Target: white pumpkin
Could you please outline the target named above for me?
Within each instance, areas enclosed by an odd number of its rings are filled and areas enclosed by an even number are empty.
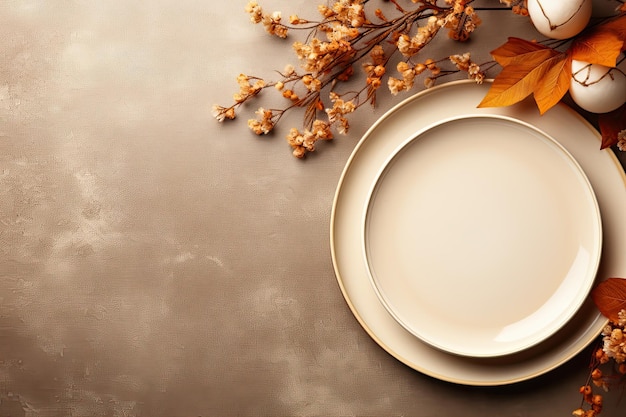
[[[593,113],[605,113],[616,109],[626,102],[626,75],[620,69],[607,67],[600,65],[587,63],[583,61],[572,60],[572,77],[569,90],[570,95],[574,102],[583,109]]]
[[[592,12],[592,0],[528,0],[527,5],[530,18],[536,29],[542,34],[547,37],[555,39],[565,39],[573,37],[582,31],[588,25]]]

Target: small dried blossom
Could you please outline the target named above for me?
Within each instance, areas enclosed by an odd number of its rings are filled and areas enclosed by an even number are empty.
[[[401,91],[408,91],[413,87],[415,78],[426,70],[427,68],[426,64],[422,63],[412,66],[408,63],[404,61],[400,61],[396,67],[397,71],[402,75],[402,79],[398,79],[394,77],[389,77],[388,82],[389,91],[394,95],[398,94]]]
[[[234,120],[236,116],[234,107],[225,107],[217,105],[213,105],[212,111],[212,115],[220,122],[222,122],[227,119]]]
[[[400,53],[406,57],[410,57],[416,54],[427,44],[433,39],[439,30],[445,23],[445,19],[438,18],[437,16],[430,16],[427,20],[426,25],[418,27],[417,32],[414,36],[411,37],[407,34],[402,34],[397,41],[397,47]]]
[[[626,130],[623,130],[618,133],[617,138],[618,139],[617,146],[621,151],[626,151]]]
[[[594,369],[593,369],[590,375],[591,381],[593,384],[595,386],[603,389],[605,392],[609,390],[609,382],[600,368],[596,368]],[[594,397],[589,397],[592,398]]]
[[[334,16],[335,13],[332,8],[322,4],[323,5],[318,5],[318,11],[320,14],[324,19],[328,19]]]
[[[298,15],[293,14],[295,15],[290,15],[289,20],[290,24],[295,25],[308,23],[309,22],[305,19],[301,19]]]
[[[470,36],[482,22],[482,21],[472,6],[467,6],[468,0],[456,0],[453,4],[453,13],[448,14],[443,20],[441,24],[443,27],[449,30],[448,35],[452,39],[460,41],[464,41],[468,40]]]
[[[294,102],[296,102],[300,100],[300,98],[297,93],[293,90],[289,89],[284,89],[286,90],[282,90],[282,94],[284,98],[288,99]]]
[[[322,86],[322,83],[320,79],[315,77],[310,74],[309,74],[302,76],[302,81],[308,91],[315,92],[320,91]]]
[[[595,417],[599,415],[602,411],[603,399],[602,395],[594,393],[593,389],[591,385],[588,384],[580,387],[579,392],[583,398],[583,406],[579,407],[578,409],[574,410],[572,414],[575,416],[590,417]]]
[[[250,15],[250,19],[252,23],[256,24],[261,22],[263,18],[263,11],[260,5],[255,1],[250,1],[245,7],[245,11]]]
[[[269,34],[277,36],[281,38],[286,38],[288,31],[287,27],[281,24],[282,17],[280,12],[276,11],[271,14],[264,15],[262,21],[264,26],[266,30]]]
[[[474,80],[479,84],[482,84],[485,78],[485,74],[481,69],[479,65],[475,63],[471,63],[468,69],[468,77]]]
[[[265,86],[265,82],[261,79],[260,79],[243,74],[241,74],[236,78],[240,88],[238,93],[235,93],[233,97],[236,103],[241,103],[245,101],[251,97],[259,93]]]
[[[333,104],[332,108],[328,108],[325,110],[328,116],[329,121],[331,125],[337,125],[338,132],[345,135],[349,129],[349,123],[345,115],[354,112],[357,107],[353,100],[344,101],[336,92],[330,92],[330,98]]]
[[[453,55],[449,58],[452,63],[461,71],[467,72],[469,78],[475,81],[480,84],[484,81],[485,75],[483,71],[481,71],[480,66],[471,60],[471,54],[468,52],[461,55]]]
[[[392,95],[397,95],[399,92],[407,90],[408,88],[403,80],[398,79],[394,77],[389,77],[388,80],[388,87]]]
[[[248,119],[248,126],[255,134],[259,135],[266,134],[270,133],[273,129],[275,124],[273,119],[275,115],[272,110],[267,110],[261,107],[256,111],[257,119]]]
[[[526,3],[526,0],[500,0],[500,3],[504,4],[512,9],[513,13],[518,14],[524,16],[528,16],[528,11]]]
[[[452,63],[455,64],[458,69],[462,71],[468,71],[470,63],[471,63],[471,57],[470,53],[465,53],[461,55],[453,55],[449,58]]]
[[[334,138],[329,124],[320,120],[315,120],[311,130],[306,129],[302,132],[295,128],[292,128],[287,136],[287,141],[293,150],[293,155],[299,158],[303,158],[307,152],[313,152],[315,149],[315,143],[319,140],[329,140]]]
[[[367,77],[366,79],[366,83],[368,91],[368,96],[373,104],[374,103],[376,90],[382,85],[382,78],[386,71],[385,65],[386,61],[385,53],[383,49],[379,44],[371,50],[370,54],[371,62],[363,63],[363,68]]]
[[[268,33],[282,38],[287,37],[288,29],[284,24],[280,23],[282,19],[281,12],[277,11],[270,13],[265,13],[259,4],[255,1],[251,1],[246,5],[245,10],[250,16],[251,22],[255,24],[262,23]]]
[[[368,22],[365,13],[362,0],[337,0],[332,7],[333,17],[338,21],[355,28],[359,28]]]
[[[618,364],[626,362],[626,310],[621,310],[619,314],[619,319],[617,323],[610,323],[604,328],[602,333],[603,337],[603,350],[609,358],[614,360]]]
[[[441,67],[439,66],[437,62],[430,58],[424,62],[424,63],[426,67],[430,72],[433,76],[437,76],[442,73],[441,72]]]
[[[287,64],[283,72],[284,77],[290,77],[296,74],[295,68],[293,65],[289,64]]]
[[[358,29],[353,27],[349,27],[342,24],[334,24],[325,30],[327,39],[332,42],[349,41],[357,37],[360,33]]]
[[[411,67],[408,63],[404,62],[400,62],[397,66],[397,70],[402,76],[402,81],[404,88],[409,89],[413,87],[415,77],[421,73],[426,68],[425,65],[421,64]]]
[[[338,40],[334,39],[327,41],[323,41],[317,38],[313,38],[309,43],[295,42],[293,45],[294,50],[301,63],[302,68],[315,74],[322,74],[327,72],[334,66],[341,63],[349,61],[356,53],[352,45],[348,40],[340,39]]]

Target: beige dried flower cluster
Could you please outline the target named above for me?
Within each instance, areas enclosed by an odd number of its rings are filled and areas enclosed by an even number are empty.
[[[618,139],[617,147],[622,151],[626,151],[626,130],[623,130],[619,132],[617,137]]]
[[[519,15],[528,16],[528,10],[526,4],[526,0],[500,0],[500,3],[502,3],[511,8],[514,13]]]
[[[251,1],[245,6],[245,11],[250,14],[251,23],[262,23],[266,29],[267,32],[273,35],[283,38],[287,37],[287,28],[281,23],[282,17],[281,12],[276,12],[269,14],[263,13],[263,11],[256,1]]]
[[[594,391],[594,387],[600,388],[604,391],[608,391],[611,384],[615,379],[615,374],[605,374],[600,367],[607,364],[611,364],[620,378],[626,378],[626,310],[624,309],[619,312],[617,322],[609,322],[602,332],[602,346],[594,352],[592,369],[590,375],[590,382],[585,385],[581,386],[579,391],[582,396],[582,406],[573,411],[573,415],[577,417],[598,417],[602,411],[603,395]]]
[[[286,101],[282,109],[259,108],[254,119],[248,120],[248,126],[255,134],[264,135],[272,132],[284,113],[293,109],[304,109],[303,129],[290,129],[286,139],[295,157],[301,158],[316,149],[316,141],[333,139],[333,131],[343,135],[349,131],[348,115],[367,103],[374,105],[380,86],[386,86],[393,95],[412,89],[419,77],[424,88],[432,87],[440,77],[464,71],[469,78],[481,83],[485,77],[483,65],[472,61],[470,53],[436,58],[429,56],[421,58],[426,46],[442,31],[456,41],[466,41],[481,23],[476,9],[472,6],[473,0],[335,0],[318,6],[318,20],[304,19],[293,13],[285,23],[280,12],[265,12],[257,1],[250,1],[245,8],[253,23],[262,25],[269,34],[282,38],[286,38],[292,29],[302,29],[309,34],[304,39],[291,43],[301,68],[290,65],[279,73],[281,78],[276,81],[266,81],[260,78],[243,74],[238,76],[239,92],[235,93],[231,106],[213,105],[213,115],[218,121],[233,120],[241,105],[258,96],[261,91],[272,88],[278,91]],[[342,83],[353,80],[359,67],[366,81],[360,86],[342,89]],[[524,0],[500,0],[504,10],[517,10],[524,4]],[[373,4],[377,1],[381,3],[379,9]]]
[[[617,323],[610,323],[604,328],[602,333],[603,337],[603,352],[609,359],[613,359],[618,364],[624,364],[626,360],[626,310],[621,310],[618,315],[619,319]]]

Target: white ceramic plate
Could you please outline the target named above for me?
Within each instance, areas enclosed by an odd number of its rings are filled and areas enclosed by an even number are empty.
[[[583,168],[593,187],[598,201],[603,222],[603,252],[598,274],[599,279],[626,276],[626,260],[622,250],[626,245],[626,224],[623,220],[623,211],[626,206],[626,176],[615,155],[609,150],[600,151],[600,139],[598,133],[577,113],[565,105],[558,105],[540,117],[534,103],[527,101],[518,105],[504,108],[477,109],[489,86],[462,81],[446,84],[420,93],[397,105],[371,127],[359,143],[348,161],[339,182],[332,209],[330,231],[332,259],[339,285],[352,312],[369,335],[390,354],[407,365],[425,374],[442,380],[469,385],[502,385],[533,378],[559,366],[577,354],[596,338],[606,322],[588,298],[575,315],[562,329],[542,343],[516,354],[492,358],[473,358],[449,354],[421,341],[399,324],[383,306],[370,283],[362,246],[362,213],[377,175],[394,151],[406,140],[413,137],[422,129],[448,118],[495,114],[505,115],[530,124],[552,136],[572,154]]]
[[[395,151],[376,180],[364,216],[364,251],[372,283],[382,303],[396,320],[417,337],[438,348],[455,354],[478,357],[508,355],[528,348],[546,339],[564,325],[581,306],[593,284],[600,259],[602,239],[599,208],[589,181],[574,158],[553,139],[529,125],[510,118],[493,114],[449,119],[425,128]]]
[[[528,348],[550,337],[570,319],[586,299],[595,279],[601,252],[601,224],[598,206],[590,183],[573,157],[553,139],[534,127],[514,119],[495,115],[479,115],[445,120],[423,129],[393,152],[374,184],[364,215],[364,252],[372,283],[381,301],[393,317],[411,333],[435,347],[456,354],[477,357],[508,355]]]

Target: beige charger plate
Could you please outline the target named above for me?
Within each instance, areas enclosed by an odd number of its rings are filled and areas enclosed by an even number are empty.
[[[496,358],[473,358],[454,355],[439,350],[421,341],[399,324],[383,306],[368,278],[366,259],[363,255],[362,213],[368,200],[371,187],[387,160],[401,144],[421,130],[443,119],[484,115],[504,115],[532,125],[554,138],[572,154],[584,170],[595,191],[603,221],[603,253],[598,275],[601,280],[614,276],[626,276],[626,259],[621,256],[620,249],[626,245],[626,224],[621,218],[626,202],[626,176],[615,155],[609,150],[599,151],[600,141],[598,133],[577,113],[565,105],[558,105],[543,116],[539,115],[533,103],[529,101],[506,108],[477,109],[476,106],[486,94],[489,84],[479,86],[469,80],[446,84],[420,93],[395,106],[372,126],[360,141],[347,163],[338,185],[331,216],[331,252],[338,281],[345,298],[353,313],[370,336],[389,353],[405,364],[423,373],[442,380],[469,385],[502,385],[521,381],[541,375],[571,359],[597,337],[606,322],[589,299],[563,328],[544,342],[522,352]]]

